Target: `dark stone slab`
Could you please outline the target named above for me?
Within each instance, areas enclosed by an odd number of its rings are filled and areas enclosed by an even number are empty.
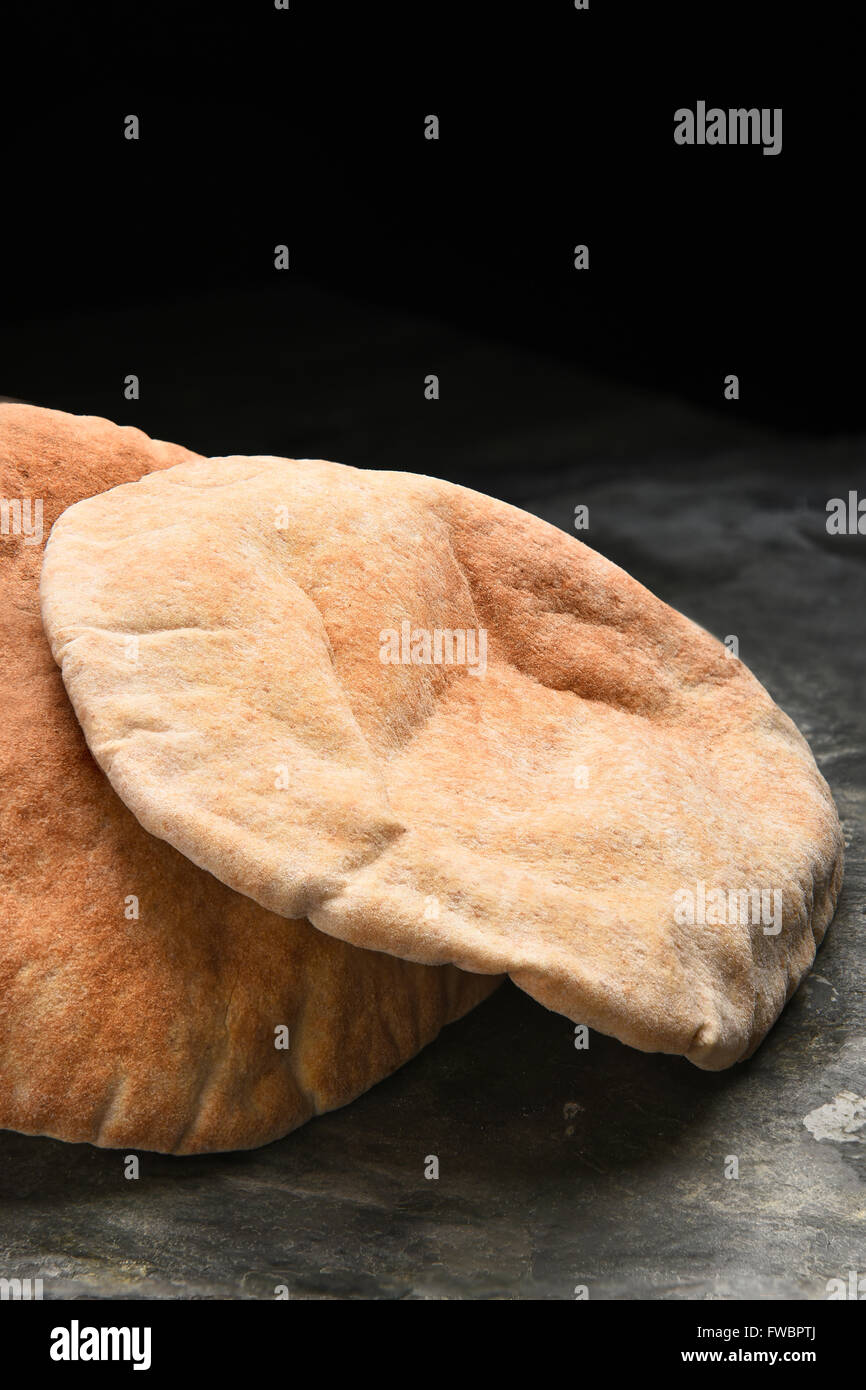
[[[350,463],[443,473],[514,501],[568,529],[577,503],[590,506],[589,542],[718,636],[738,635],[741,656],[805,732],[835,795],[847,831],[847,877],[840,908],[812,973],[754,1059],[722,1074],[703,1074],[682,1059],[643,1055],[595,1033],[588,1051],[574,1050],[572,1026],[508,985],[400,1072],[353,1104],[258,1152],[189,1159],[142,1155],[140,1181],[125,1181],[122,1154],[0,1133],[0,1276],[42,1276],[50,1298],[271,1298],[280,1283],[296,1298],[572,1298],[579,1284],[595,1299],[825,1298],[828,1279],[866,1270],[866,1123],[845,1137],[816,1138],[803,1119],[843,1094],[866,1096],[863,963],[864,863],[863,615],[866,610],[866,538],[827,535],[824,503],[863,479],[864,441],[792,441],[718,417],[581,376],[562,363],[373,310],[349,309],[311,293],[295,306],[305,333],[307,369],[282,392],[269,384],[250,335],[248,372],[230,399],[207,333],[196,330],[202,357],[191,376],[173,376],[172,354],[185,351],[183,314],[168,334],[152,314],[124,321],[124,337],[154,355],[148,406],[135,423],[198,448],[329,455]],[[54,404],[83,411],[106,410],[84,380]],[[440,407],[423,403],[417,377],[437,369],[449,385]],[[439,1181],[424,1178],[425,1157],[439,1157]],[[724,1177],[729,1155],[739,1159],[739,1179]],[[248,303],[244,312],[267,318],[268,305]]]

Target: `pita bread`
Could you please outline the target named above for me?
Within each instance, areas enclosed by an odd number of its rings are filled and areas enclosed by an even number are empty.
[[[321,934],[304,921],[280,918],[238,895],[140,828],[90,757],[42,631],[37,597],[42,546],[29,543],[9,525],[0,538],[0,702],[3,712],[0,761],[0,1127],[106,1146],[185,1153],[256,1146],[281,1136],[316,1113],[344,1104],[412,1056],[446,1024],[490,992],[498,981],[405,962],[361,950]],[[79,497],[196,456],[107,421],[12,405],[0,406],[0,498],[43,499],[45,532],[65,506]],[[289,1050],[275,1047],[281,1024],[289,1028]]]
[[[833,801],[801,735],[750,673],[715,640],[598,554],[553,527],[489,497],[425,476],[355,470],[325,461],[218,458],[181,465],[72,507],[58,522],[47,548],[42,583],[45,628],[93,754],[139,822],[240,892],[286,917],[303,914],[330,935],[413,960],[509,974],[520,987],[549,1007],[642,1049],[681,1053],[705,1069],[726,1067],[754,1050],[811,963],[841,887],[842,841]],[[453,660],[436,632],[475,634],[475,662]],[[138,659],[125,655],[129,635],[138,638]]]

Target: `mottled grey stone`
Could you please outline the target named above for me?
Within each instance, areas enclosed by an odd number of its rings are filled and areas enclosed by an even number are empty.
[[[717,636],[738,635],[741,656],[806,734],[836,797],[846,832],[848,875],[839,910],[812,973],[754,1058],[722,1074],[704,1074],[682,1059],[644,1055],[593,1033],[588,1052],[574,1050],[572,1026],[508,985],[393,1077],[353,1104],[260,1151],[185,1160],[142,1154],[140,1181],[125,1181],[122,1154],[0,1133],[0,1276],[42,1276],[50,1298],[271,1298],[282,1283],[295,1298],[569,1298],[584,1284],[593,1299],[825,1298],[827,1279],[866,1272],[866,1126],[846,1142],[815,1139],[803,1117],[845,1091],[866,1095],[863,962],[864,864],[863,614],[866,609],[866,538],[827,535],[824,503],[863,480],[864,440],[787,442],[728,416],[713,418],[668,400],[597,383],[572,368],[382,312],[375,320],[379,333],[393,338],[396,372],[433,362],[464,404],[429,429],[417,381],[409,407],[395,382],[368,376],[362,393],[349,367],[364,345],[322,301],[300,297],[311,357],[317,364],[292,415],[251,376],[226,412],[222,449],[327,455],[345,462],[439,472],[434,452],[447,449],[448,472],[570,528],[577,503],[590,506],[589,542]],[[147,418],[135,422],[201,449],[195,428],[170,430]],[[531,407],[512,403],[528,372],[534,383]],[[174,411],[195,401],[195,386],[183,379]],[[425,1156],[440,1158],[439,1181],[424,1179]],[[85,395],[43,403],[86,411]],[[739,1159],[739,1179],[723,1176],[729,1154]],[[125,333],[148,335],[145,316]]]

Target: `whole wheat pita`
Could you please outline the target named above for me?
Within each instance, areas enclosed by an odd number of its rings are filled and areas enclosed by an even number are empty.
[[[833,912],[842,877],[842,840],[833,801],[803,738],[752,675],[713,638],[578,540],[513,507],[449,483],[410,474],[366,472],[319,460],[215,459],[182,464],[73,507],[57,522],[46,552],[42,584],[44,624],[88,743],[117,791],[145,828],[272,912],[308,918],[332,936],[411,960],[509,974],[546,1006],[642,1049],[682,1053],[701,1067],[719,1069],[751,1053],[807,969]]]
[[[0,708],[0,1127],[94,1144],[185,1153],[250,1147],[278,1138],[314,1114],[348,1102],[413,1055],[445,1025],[490,992],[496,980],[406,962],[353,947],[318,932],[307,921],[278,917],[226,887],[137,824],[90,756],[42,630],[37,594],[42,551],[36,529],[40,509],[45,533],[66,506],[80,498],[195,455],[100,419],[0,404],[0,498],[10,504],[0,539]]]

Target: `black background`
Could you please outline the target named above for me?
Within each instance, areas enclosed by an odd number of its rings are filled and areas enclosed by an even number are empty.
[[[860,113],[843,65],[854,37],[829,9],[799,17],[781,6],[724,5],[697,14],[677,5],[571,4],[408,7],[301,3],[281,13],[268,4],[131,8],[106,17],[59,11],[44,22],[40,48],[21,47],[23,87],[5,113],[3,246],[5,323],[0,391],[26,400],[128,420],[121,379],[130,370],[142,375],[142,398],[129,422],[204,451],[293,452],[292,407],[311,362],[310,328],[295,299],[328,290],[330,339],[341,339],[337,296],[348,305],[343,337],[355,340],[387,305],[724,412],[800,435],[851,433],[861,427]],[[677,147],[673,111],[703,99],[710,105],[783,107],[783,150],[773,158],[756,147]],[[225,400],[253,375],[258,381],[253,424],[238,399],[237,431],[225,429]],[[472,410],[472,377],[460,381],[464,407],[440,433],[445,477],[450,436]],[[393,354],[372,341],[363,366],[374,380],[395,369]],[[545,410],[543,371],[521,387],[524,409]],[[125,141],[122,121],[129,112],[141,117],[141,141]],[[290,245],[291,271],[274,271],[273,247]],[[590,272],[572,268],[576,243],[590,246]],[[724,376],[740,376],[740,401],[723,400]],[[174,389],[155,389],[152,365],[169,369]],[[424,140],[424,116],[441,120],[440,141]],[[218,405],[223,415],[219,438],[205,423]],[[478,411],[490,414],[491,394],[477,391]]]

